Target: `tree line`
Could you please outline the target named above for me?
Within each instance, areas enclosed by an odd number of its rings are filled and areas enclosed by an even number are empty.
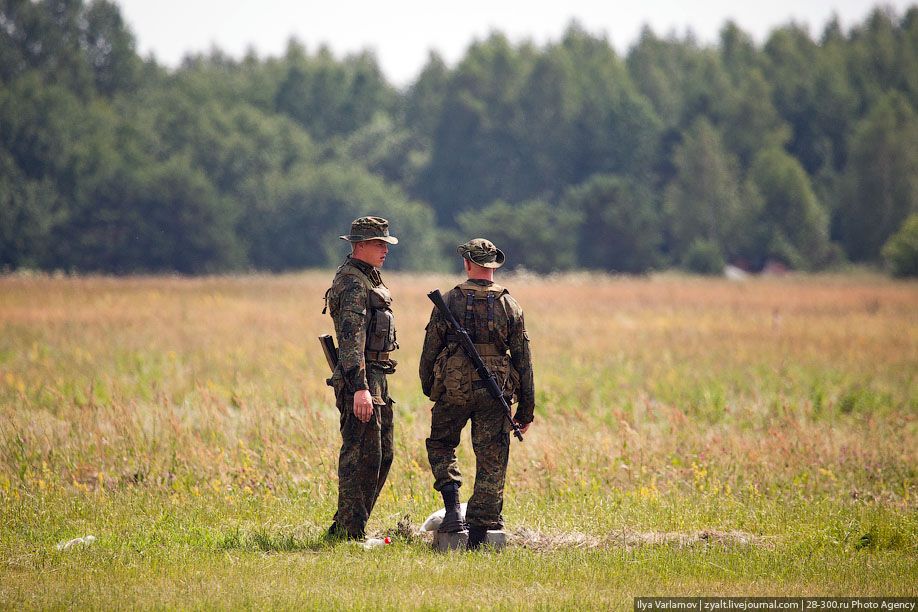
[[[848,32],[832,19],[817,38],[794,23],[775,29],[760,46],[732,22],[724,24],[716,45],[702,45],[691,35],[662,37],[647,28],[623,58],[608,41],[572,22],[559,40],[544,46],[512,42],[498,32],[473,43],[453,68],[432,52],[416,80],[403,90],[388,83],[371,52],[338,58],[324,46],[311,50],[291,39],[283,56],[231,58],[218,51],[189,57],[173,71],[137,54],[134,36],[110,0],[0,0],[0,268],[120,273],[171,271],[191,274],[253,269],[273,271],[335,265],[345,252],[338,238],[355,216],[370,213],[388,217],[402,242],[392,253],[390,266],[423,271],[447,267],[454,245],[472,236],[488,236],[507,251],[510,262],[541,273],[577,268],[636,273],[672,266],[715,272],[727,261],[755,271],[773,260],[796,269],[821,269],[849,262],[878,263],[892,253],[907,263],[918,247],[918,179],[918,7],[900,15],[880,7]]]

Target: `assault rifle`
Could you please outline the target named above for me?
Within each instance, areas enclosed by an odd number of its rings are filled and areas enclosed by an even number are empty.
[[[474,345],[467,331],[458,322],[446,304],[439,290],[435,289],[427,295],[441,313],[458,337],[460,345],[473,364],[479,376],[494,399],[501,404],[510,423],[515,436],[522,442],[523,436],[519,425],[513,418],[511,409],[499,386],[495,377],[488,369]]]

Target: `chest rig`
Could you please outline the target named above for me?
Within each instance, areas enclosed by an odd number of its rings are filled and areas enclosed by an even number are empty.
[[[519,375],[511,364],[508,349],[510,320],[502,297],[510,292],[494,283],[486,286],[467,281],[449,293],[448,305],[459,323],[465,328],[489,372],[493,375],[506,397],[511,401],[519,386]],[[473,401],[487,401],[486,381],[481,380],[477,371],[460,346],[458,335],[447,332],[445,345],[434,363],[434,379],[431,389],[430,399],[434,401],[444,400],[448,404],[463,405]]]
[[[365,325],[366,338],[365,351],[367,359],[371,361],[389,361],[388,353],[398,348],[394,315],[391,308],[392,300],[391,291],[379,280],[379,285],[355,266],[346,263],[338,269],[337,273],[355,277],[363,284],[367,292],[367,313]],[[325,295],[326,306],[323,310],[323,315],[328,307],[329,288]]]
[[[503,355],[507,349],[507,338],[502,337],[495,320],[495,310],[500,309],[507,321],[507,314],[501,297],[508,292],[502,286],[493,283],[485,286],[467,281],[459,286],[460,292],[452,292],[449,306],[458,320],[466,330],[481,355]],[[448,334],[447,341],[459,341],[455,335]]]

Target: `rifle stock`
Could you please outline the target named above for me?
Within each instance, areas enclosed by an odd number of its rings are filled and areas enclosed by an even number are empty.
[[[513,418],[511,409],[494,376],[489,370],[475,347],[467,331],[458,322],[446,304],[438,288],[428,293],[428,297],[433,303],[459,338],[460,345],[473,364],[481,380],[485,382],[486,387],[493,398],[501,404],[510,423],[514,434],[521,443],[524,439],[519,426]]]
[[[334,372],[338,362],[337,348],[335,347],[334,340],[330,334],[323,334],[318,337],[323,353],[332,372]]]

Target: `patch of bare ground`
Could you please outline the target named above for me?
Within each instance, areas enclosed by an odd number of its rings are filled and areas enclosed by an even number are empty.
[[[525,527],[508,532],[509,545],[537,551],[548,552],[561,549],[607,549],[616,548],[631,549],[643,546],[672,546],[680,548],[699,546],[719,546],[723,547],[750,546],[773,549],[775,537],[758,536],[741,530],[722,531],[718,530],[704,530],[685,532],[641,531],[624,530],[604,536],[598,536],[580,532],[564,532],[544,533]],[[376,534],[380,537],[387,536],[399,537],[407,541],[431,544],[433,540],[433,532],[419,531],[406,517],[401,520],[396,528]]]
[[[667,545],[681,548],[686,547],[711,545],[728,546],[753,546],[769,548],[773,547],[772,539],[737,530],[728,531],[706,530],[687,532],[661,532],[655,531],[643,532],[624,530],[603,537],[577,532],[564,532],[547,534],[526,528],[520,528],[510,533],[510,544],[535,550],[548,551],[565,548],[579,548],[583,549],[602,548],[620,548],[631,549],[642,546]]]

